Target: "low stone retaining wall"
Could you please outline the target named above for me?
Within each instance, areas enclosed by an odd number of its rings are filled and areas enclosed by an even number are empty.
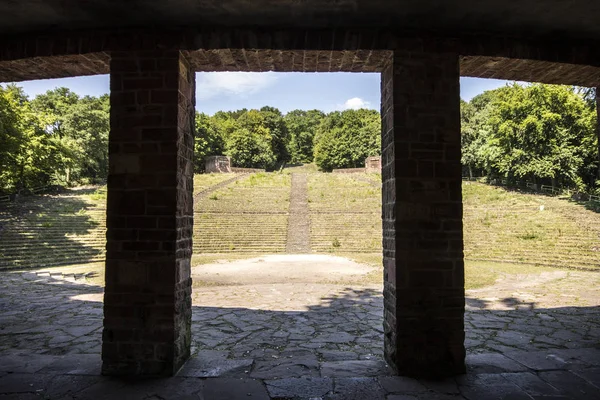
[[[363,173],[365,172],[365,168],[346,168],[342,169],[333,169],[332,173]]]
[[[231,167],[231,172],[238,173],[252,173],[265,172],[265,170],[263,169],[249,168]]]

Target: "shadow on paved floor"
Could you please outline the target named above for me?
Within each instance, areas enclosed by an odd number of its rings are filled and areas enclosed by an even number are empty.
[[[99,376],[102,314],[102,288],[68,283],[52,277],[25,279],[17,273],[0,275],[0,395],[1,400],[34,398],[97,399],[105,398],[150,399],[192,398],[199,399],[404,399],[539,399],[591,399],[600,398],[600,307],[569,307],[546,309],[491,310],[474,299],[466,300],[470,306],[479,305],[480,309],[467,311],[465,318],[469,374],[440,382],[393,377],[382,359],[382,292],[373,289],[343,288],[302,311],[276,311],[243,308],[193,307],[193,323],[194,355],[175,378],[129,382]],[[515,300],[506,298],[507,305]]]

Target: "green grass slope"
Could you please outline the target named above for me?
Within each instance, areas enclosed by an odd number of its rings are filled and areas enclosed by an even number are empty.
[[[468,182],[463,184],[465,241],[465,256],[468,262],[498,270],[498,266],[540,266],[600,269],[600,214],[565,199],[514,192],[480,183]],[[105,238],[105,191],[73,190],[61,195],[25,198],[18,203],[0,205],[0,268],[23,267],[40,267],[100,261],[104,258]],[[195,205],[194,255],[219,253],[240,254],[257,254],[285,252],[291,181],[290,173],[253,173],[207,194]],[[303,169],[308,175],[308,206],[310,214],[310,239],[313,252],[348,255],[358,259],[379,260],[381,253],[381,220],[379,176],[370,174],[326,174]],[[209,174],[195,176],[196,187],[206,190],[232,176]]]
[[[600,214],[586,209],[581,205],[559,198],[540,195],[520,193],[479,183],[465,182],[463,186],[464,209],[465,255],[467,259],[579,268],[600,268]]]
[[[285,251],[286,241],[291,178],[289,174],[279,173],[255,173],[242,178],[203,197],[195,206],[193,248],[195,254],[234,252],[257,253],[277,253]],[[202,174],[194,180],[202,180]]]
[[[308,197],[310,216],[310,232],[311,248],[313,252],[381,252],[382,240],[381,205],[381,189],[369,178],[369,174],[332,174],[317,173],[309,175],[308,181]]]
[[[0,205],[0,269],[19,267],[41,267],[100,261],[105,257],[105,206],[106,200],[105,191],[87,190],[73,190],[60,195],[27,197],[19,202]]]

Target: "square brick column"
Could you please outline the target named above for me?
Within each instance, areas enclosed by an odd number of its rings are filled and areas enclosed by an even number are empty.
[[[465,372],[464,325],[464,277],[461,179],[459,61],[457,54],[402,53],[396,51],[382,72],[382,142],[384,294],[385,359],[401,375],[420,377],[439,377],[456,375]]]
[[[107,218],[106,284],[104,300],[104,324],[102,354],[102,373],[108,375],[166,376],[175,374],[189,356],[191,339],[191,289],[190,266],[192,247],[193,207],[193,141],[195,94],[195,76],[187,61],[179,51],[153,51],[149,52],[113,52],[111,56],[109,164]]]

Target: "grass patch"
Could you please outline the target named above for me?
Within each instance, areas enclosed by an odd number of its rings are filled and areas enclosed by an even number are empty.
[[[465,289],[475,289],[488,286],[493,285],[501,275],[520,275],[529,274],[533,275],[545,272],[556,271],[556,268],[542,266],[507,263],[465,260]]]
[[[465,289],[475,289],[493,285],[501,275],[532,275],[539,274],[546,272],[556,271],[558,269],[549,267],[530,265],[481,261],[465,260]],[[336,253],[336,255],[347,258],[353,261],[378,268],[366,276],[366,281],[372,283],[379,283],[383,281],[383,266],[382,255],[378,253]]]
[[[233,173],[206,173],[204,174],[194,174],[194,194],[195,194],[234,177],[239,174]]]
[[[83,274],[93,272],[94,274],[81,280],[77,280],[76,282],[84,282],[87,284],[103,287],[105,286],[105,261],[99,262],[68,265],[38,269],[38,271],[47,271],[52,273],[75,274]]]
[[[107,188],[108,187],[104,186],[95,191],[95,192],[89,195],[89,197],[91,200],[99,202],[100,201],[106,201],[107,195]]]
[[[507,263],[527,263],[569,267],[600,268],[599,258],[597,249],[600,248],[600,215],[581,206],[559,198],[518,192],[474,182],[464,182],[463,187],[464,211],[464,241],[465,255],[467,259],[483,259]]]
[[[196,207],[196,211],[203,212],[217,212],[221,213],[226,212],[238,213],[242,212],[265,213],[276,211],[277,212],[287,212],[289,208],[289,200],[291,184],[291,178],[290,174],[278,173],[254,173],[214,192],[209,197],[201,199]]]

